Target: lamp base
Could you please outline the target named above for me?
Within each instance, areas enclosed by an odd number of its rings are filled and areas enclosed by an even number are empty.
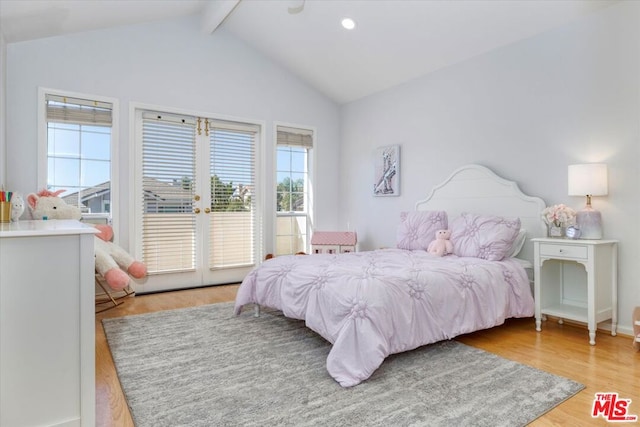
[[[602,229],[602,224],[601,213],[589,207],[586,208],[576,213],[576,224],[580,231],[580,239],[590,239],[597,240],[602,239],[603,234]]]

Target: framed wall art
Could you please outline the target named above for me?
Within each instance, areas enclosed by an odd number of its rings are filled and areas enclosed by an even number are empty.
[[[400,196],[400,145],[390,145],[388,146],[378,147],[375,152],[374,165],[374,173],[373,196]]]

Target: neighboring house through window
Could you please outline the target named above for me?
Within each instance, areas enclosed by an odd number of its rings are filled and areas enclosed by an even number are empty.
[[[277,177],[276,238],[276,255],[293,254],[300,252],[309,253],[310,234],[312,229],[312,219],[310,189],[311,176],[310,169],[313,144],[313,131],[306,129],[277,125],[276,130],[277,139],[276,172]]]

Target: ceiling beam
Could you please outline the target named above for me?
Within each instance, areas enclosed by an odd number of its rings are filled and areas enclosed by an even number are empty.
[[[226,18],[230,14],[240,1],[241,0],[211,0],[207,2],[202,14],[202,31],[206,34],[212,34],[222,23]]]

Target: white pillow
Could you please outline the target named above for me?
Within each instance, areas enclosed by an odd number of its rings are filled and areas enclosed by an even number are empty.
[[[523,247],[526,240],[526,229],[521,229],[515,239],[509,251],[504,258],[510,258],[515,257],[519,254]]]

